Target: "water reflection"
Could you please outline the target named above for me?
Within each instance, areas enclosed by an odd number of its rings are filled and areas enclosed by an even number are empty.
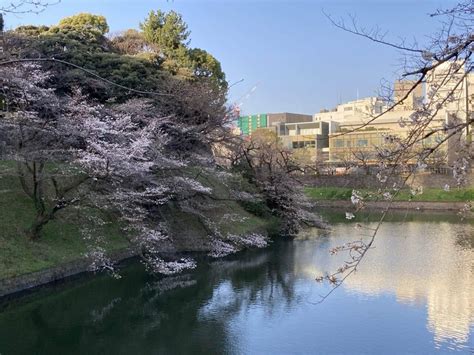
[[[195,354],[236,353],[424,353],[454,351],[468,352],[472,342],[472,327],[474,322],[473,241],[473,225],[450,223],[439,220],[433,221],[390,222],[384,225],[373,249],[357,273],[336,293],[319,306],[312,305],[329,289],[314,282],[315,275],[338,266],[342,260],[329,255],[328,249],[356,237],[353,225],[340,223],[329,232],[309,231],[293,242],[275,242],[271,249],[245,253],[229,259],[205,263],[195,271],[168,278],[153,278],[144,273],[139,263],[125,268],[121,281],[102,276],[82,279],[65,285],[47,289],[22,300],[0,305],[0,354],[123,353],[157,354],[190,353]]]
[[[460,346],[467,344],[474,321],[474,229],[472,225],[424,222],[392,222],[382,226],[375,244],[375,248],[371,250],[355,275],[347,279],[344,285],[346,292],[375,296],[386,293],[394,293],[398,302],[419,305],[426,305],[427,315],[427,327],[433,334],[437,345],[447,341],[455,342]],[[326,270],[334,270],[340,265],[343,258],[328,256],[327,250],[345,241],[349,235],[354,235],[354,224],[337,224],[330,233],[322,233],[318,231],[307,231],[306,235],[316,235],[325,240],[315,258],[317,269],[311,267],[304,271],[309,278]],[[304,257],[309,252],[303,249],[296,259],[303,262],[302,270],[313,262]]]

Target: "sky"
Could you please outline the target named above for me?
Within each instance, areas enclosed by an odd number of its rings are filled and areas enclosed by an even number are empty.
[[[438,20],[429,16],[435,9],[456,4],[453,0],[221,0],[62,0],[59,4],[49,7],[41,14],[9,15],[5,17],[6,29],[28,24],[55,25],[61,18],[81,12],[105,15],[112,33],[131,28],[138,28],[139,24],[151,10],[173,10],[181,13],[191,32],[191,46],[205,49],[219,60],[230,84],[243,80],[230,88],[229,102],[241,104],[242,114],[285,112],[313,114],[324,108],[333,108],[339,103],[364,97],[377,95],[382,80],[394,81],[400,69],[400,53],[391,48],[377,44],[335,28],[323,13],[329,14],[335,18],[347,18],[351,15],[357,18],[358,23],[368,28],[377,26],[387,32],[387,39],[397,40],[401,38],[422,43],[439,28]],[[0,4],[13,1],[0,0]]]

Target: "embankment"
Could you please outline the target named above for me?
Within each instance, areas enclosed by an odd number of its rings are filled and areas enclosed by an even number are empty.
[[[33,242],[26,237],[25,230],[35,215],[32,203],[22,190],[17,178],[3,176],[0,180],[0,297],[27,290],[49,283],[65,279],[89,271],[90,261],[83,257],[88,250],[87,242],[83,238],[80,231],[82,223],[87,223],[84,214],[92,215],[101,214],[104,211],[87,210],[79,212],[74,210],[65,210],[46,226],[40,239]],[[194,252],[205,253],[209,251],[212,245],[209,235],[209,229],[204,220],[211,220],[224,234],[241,235],[256,232],[273,234],[279,221],[246,208],[236,201],[229,198],[229,188],[213,175],[201,173],[201,183],[212,188],[213,192],[211,196],[202,198],[201,203],[207,206],[206,210],[201,214],[188,213],[181,210],[176,203],[170,203],[157,211],[157,220],[166,222],[170,236],[168,244],[163,244],[163,253],[183,253]],[[100,215],[109,221],[98,233],[103,237],[103,246],[114,261],[118,262],[136,255],[129,247],[129,243],[123,234],[114,215]]]
[[[0,279],[0,299],[12,295],[18,294],[37,287],[73,277],[89,271],[90,261],[84,258],[82,258],[37,271],[16,276]],[[124,249],[126,250],[115,252],[111,257],[112,260],[117,263],[133,257],[136,255],[135,251],[128,249]]]
[[[394,201],[390,203],[386,201],[366,201],[365,206],[369,209],[385,210],[388,207],[393,210],[431,211],[459,211],[465,207],[466,202],[443,202],[421,201]],[[350,210],[353,206],[350,200],[315,200],[315,205],[320,208],[342,208]]]

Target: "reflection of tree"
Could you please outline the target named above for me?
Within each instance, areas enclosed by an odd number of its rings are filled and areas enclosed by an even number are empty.
[[[236,304],[234,311],[238,311],[243,304],[265,304],[266,311],[271,314],[276,307],[284,300],[288,306],[296,301],[296,297],[294,288],[295,278],[293,271],[295,247],[294,244],[288,241],[279,241],[274,245],[273,250],[262,253],[260,257],[263,258],[258,266],[254,264],[255,255],[252,253],[247,254],[244,258],[237,260],[239,264],[226,275],[231,285],[233,291],[237,296],[235,300]],[[220,277],[222,271],[219,269],[213,269],[217,277]]]
[[[144,273],[138,265],[127,268],[121,281],[100,276],[70,285],[63,291],[48,291],[39,294],[32,300],[0,315],[0,351],[8,353],[69,353],[72,348],[78,352],[111,353],[208,353],[236,352],[236,342],[229,330],[229,321],[236,315],[256,303],[264,304],[267,311],[271,314],[274,308],[283,305],[289,306],[296,300],[294,291],[295,275],[291,267],[294,263],[294,245],[289,242],[276,242],[272,250],[243,253],[233,258],[217,261],[190,273],[168,278],[153,279]]]
[[[129,353],[146,354],[191,353],[195,354],[232,353],[242,352],[239,342],[243,333],[235,330],[235,323],[241,324],[241,318],[255,320],[255,314],[249,317],[246,312],[260,312],[274,324],[281,314],[289,314],[288,310],[306,306],[313,310],[331,312],[331,303],[313,306],[306,302],[316,300],[321,290],[314,280],[316,274],[340,263],[337,258],[328,255],[328,250],[342,242],[352,240],[354,234],[353,223],[335,224],[333,231],[311,231],[291,242],[286,240],[276,241],[271,249],[247,252],[200,266],[197,270],[176,276],[164,278],[153,278],[145,273],[138,264],[125,269],[121,281],[102,276],[80,280],[61,288],[40,293],[14,307],[6,307],[0,315],[0,352],[5,353],[39,353],[55,354],[70,353],[72,348],[78,353]],[[356,274],[340,289],[352,294],[376,296],[393,293],[399,303],[426,305],[428,331],[433,332],[436,342],[452,341],[461,343],[465,340],[474,316],[474,304],[470,298],[474,292],[474,271],[470,266],[474,255],[472,226],[439,222],[406,221],[387,224],[381,231],[377,244]],[[337,324],[342,332],[347,329],[347,324]],[[346,322],[360,322],[359,318],[347,318]],[[343,297],[341,301],[345,305],[351,303]]]

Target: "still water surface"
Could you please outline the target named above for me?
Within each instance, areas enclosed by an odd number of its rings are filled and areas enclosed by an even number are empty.
[[[372,249],[356,274],[320,305],[314,305],[329,288],[314,281],[314,277],[327,270],[333,270],[341,264],[340,256],[329,256],[328,249],[359,237],[364,233],[340,217],[342,213],[330,216],[334,224],[330,231],[309,230],[294,241],[278,241],[266,250],[246,252],[225,260],[201,261],[199,269],[175,277],[154,278],[146,274],[138,263],[133,263],[122,270],[123,279],[115,280],[106,276],[86,277],[55,287],[49,287],[17,301],[0,304],[0,354],[295,354],[359,353],[390,354],[416,353],[424,354],[453,352],[471,354],[474,350],[474,226],[470,223],[462,223],[455,216],[429,215],[396,216],[384,224],[376,241],[376,247]],[[363,222],[369,227],[375,222]]]

